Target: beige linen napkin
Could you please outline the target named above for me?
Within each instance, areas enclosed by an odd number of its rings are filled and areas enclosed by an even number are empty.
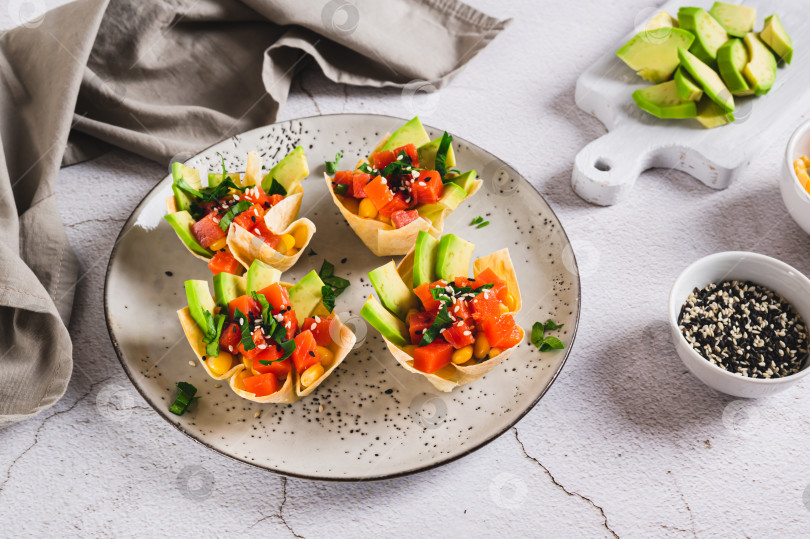
[[[79,266],[62,227],[53,190],[60,164],[72,164],[116,146],[163,163],[198,151],[223,138],[273,121],[286,100],[295,73],[312,58],[329,79],[352,85],[441,88],[507,25],[454,0],[80,0],[49,12],[0,36],[0,223],[7,239],[0,243],[0,428],[35,414],[54,404],[66,390],[72,368],[72,345],[67,329]]]

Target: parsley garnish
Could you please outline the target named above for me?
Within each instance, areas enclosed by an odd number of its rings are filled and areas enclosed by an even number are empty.
[[[290,357],[296,348],[295,340],[291,339],[286,341],[278,344],[283,349],[284,353],[280,359],[280,360],[284,360]]]
[[[542,352],[560,349],[564,349],[564,345],[559,338],[552,336],[545,336],[545,331],[552,331],[560,328],[564,326],[564,324],[557,324],[550,319],[548,319],[545,323],[539,322],[535,322],[533,325],[531,335],[531,342]]]
[[[184,414],[191,403],[200,398],[201,397],[194,397],[197,391],[197,388],[191,384],[186,382],[179,382],[175,385],[178,388],[179,392],[170,408],[170,412],[179,416]]]
[[[344,184],[340,183],[332,182],[333,189],[336,194],[340,195],[345,196],[348,190],[348,184]]]
[[[256,346],[253,340],[250,321],[239,309],[235,309],[233,322],[237,324],[241,330],[241,344],[245,352],[246,351],[253,350]]]
[[[271,183],[267,191],[267,195],[275,195],[277,194],[282,196],[286,196],[287,192],[283,185],[274,178],[272,178]]]
[[[203,342],[206,343],[206,355],[214,357],[218,357],[219,353],[219,342],[223,326],[226,318],[225,314],[220,314],[212,315],[210,311],[205,310],[203,314],[206,322],[205,334],[203,338]]]
[[[419,170],[418,168],[413,166],[413,162],[411,158],[405,150],[401,150],[397,156],[397,158],[386,166],[381,173],[382,176],[387,177],[408,175],[415,170]]]
[[[369,163],[364,162],[356,169],[364,173],[374,176],[378,175],[379,171],[371,166]]]
[[[339,165],[339,162],[344,152],[340,151],[336,155],[334,161],[325,161],[325,167],[326,171],[330,176],[335,174]]]
[[[317,254],[311,247],[310,250],[308,254],[308,256],[316,256]]]
[[[440,142],[435,159],[435,170],[438,171],[443,181],[447,175],[446,162],[448,153],[453,139],[451,135],[445,131]]]
[[[234,205],[231,206],[224,216],[220,219],[219,226],[223,231],[227,231],[234,218],[239,214],[249,209],[252,204],[246,200],[241,200]]]
[[[429,290],[433,298],[434,299],[446,305],[451,305],[454,297],[458,298],[458,297],[465,294],[471,294],[473,298],[485,290],[490,289],[494,286],[494,283],[487,283],[479,287],[475,288],[468,286],[461,287],[456,285],[455,283],[450,283],[444,287],[440,286]],[[450,294],[446,289],[448,285],[452,291]]]
[[[440,334],[442,330],[452,326],[452,320],[448,312],[446,305],[443,305],[439,311],[436,317],[433,321],[430,327],[425,330],[418,346],[424,346],[434,341]]]
[[[323,304],[330,312],[334,310],[335,302],[336,297],[340,295],[350,284],[348,280],[334,275],[334,265],[324,259],[318,274],[321,279],[325,284],[322,288]]]

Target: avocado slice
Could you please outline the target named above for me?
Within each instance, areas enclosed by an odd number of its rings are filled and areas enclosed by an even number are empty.
[[[409,144],[414,144],[417,148],[431,142],[419,118],[415,117],[390,135],[388,141],[382,146],[381,151],[390,150]]]
[[[458,276],[467,277],[469,273],[469,267],[472,254],[475,246],[471,243],[453,234],[447,234],[440,237],[436,260],[436,273],[442,280],[451,281]]]
[[[224,177],[228,177],[237,185],[241,185],[241,173],[229,173],[226,175],[219,173],[208,173],[208,187],[215,187],[219,185],[226,178]]]
[[[248,270],[246,278],[246,288],[247,292],[252,292],[261,290],[274,283],[278,282],[281,276],[281,272],[256,258],[251,264]]]
[[[452,183],[459,186],[463,189],[468,193],[470,192],[476,179],[477,174],[475,170],[470,170],[452,179]]]
[[[773,86],[776,78],[777,63],[776,58],[755,33],[748,33],[744,39],[749,55],[750,60],[743,71],[744,76],[754,91],[755,95],[763,95],[768,93]]]
[[[731,36],[742,38],[748,33],[752,31],[756,20],[756,9],[751,7],[717,1],[713,5],[709,13],[725,30]]]
[[[431,169],[435,169],[435,158],[442,138],[441,136],[431,141],[416,148],[419,158],[419,162],[420,168]],[[445,165],[448,169],[456,165],[452,142],[447,153]]]
[[[661,11],[654,17],[650,20],[644,28],[644,31],[650,31],[662,28],[676,28],[679,26],[678,21],[665,11]]]
[[[296,314],[299,326],[303,324],[305,319],[313,313],[316,307],[322,301],[322,287],[325,285],[315,270],[312,270],[298,281],[298,282],[288,290],[291,304]]]
[[[680,47],[689,49],[695,38],[691,32],[678,28],[660,28],[655,30],[639,32],[616,52],[617,56],[621,59],[641,77],[654,83],[658,83],[668,80],[679,64],[676,50]]]
[[[175,161],[172,165],[172,176],[173,180],[172,187],[177,209],[180,210],[189,210],[194,203],[193,197],[189,194],[181,190],[176,183],[182,179],[189,185],[198,191],[201,187],[201,181],[198,169],[196,169]]]
[[[443,188],[443,192],[438,202],[439,205],[450,210],[455,210],[462,201],[467,197],[467,193],[464,189],[453,183],[446,183]]]
[[[433,204],[423,204],[418,207],[417,210],[420,216],[431,221],[435,225],[438,219],[442,213],[446,208],[437,203]]]
[[[732,112],[735,108],[733,96],[725,85],[720,77],[714,70],[688,51],[679,48],[677,52],[683,66],[709,97],[716,102],[727,112]]]
[[[681,98],[678,92],[676,82],[672,80],[650,87],[640,89],[633,92],[632,96],[638,107],[654,116],[664,119],[674,119],[693,118],[696,114],[696,106],[695,101]]]
[[[301,146],[297,146],[271,169],[262,179],[262,190],[269,191],[273,178],[285,188],[286,192],[289,193],[304,179],[309,175],[309,170],[307,161],[304,150]]]
[[[687,49],[703,62],[711,66],[715,64],[717,51],[729,38],[728,33],[711,15],[702,8],[692,7],[681,7],[678,13],[678,19],[680,27],[691,32],[695,35],[695,39],[691,46]]]
[[[703,94],[702,88],[694,82],[690,75],[685,70],[683,67],[679,67],[676,71],[673,79],[676,84],[676,89],[678,94],[681,99],[691,101],[699,101]]]
[[[439,241],[424,231],[419,231],[415,244],[414,252],[413,271],[413,287],[415,288],[426,282],[429,283],[436,281],[435,268]]]
[[[403,347],[410,344],[409,333],[408,329],[402,321],[396,317],[384,307],[371,295],[361,309],[360,314],[369,324],[382,334],[383,337],[397,346]]]
[[[754,91],[748,84],[743,75],[743,71],[749,60],[748,53],[742,39],[732,38],[727,41],[717,52],[717,63],[722,78],[732,95],[738,96],[753,95]]]
[[[246,294],[245,281],[243,277],[224,272],[216,274],[213,278],[214,294],[217,304],[226,310],[231,300]]]
[[[205,332],[209,329],[204,312],[207,311],[212,315],[214,314],[215,305],[206,281],[198,280],[189,280],[184,283],[190,314],[199,327]]]
[[[420,304],[419,300],[412,290],[403,280],[397,271],[395,264],[393,260],[388,263],[369,272],[368,276],[383,305],[400,319],[405,320],[407,314],[410,309],[418,309]]]
[[[204,257],[209,258],[213,256],[213,252],[201,246],[194,236],[191,228],[195,221],[188,211],[184,210],[169,214],[164,216],[165,220],[169,223],[183,242],[191,251]]]
[[[774,14],[765,19],[764,27],[759,37],[769,46],[778,57],[784,60],[787,64],[791,63],[793,52],[792,40],[784,28],[778,15]]]
[[[697,104],[697,114],[696,118],[704,127],[708,129],[725,125],[734,121],[735,119],[732,112],[727,112],[710,98],[705,97]]]

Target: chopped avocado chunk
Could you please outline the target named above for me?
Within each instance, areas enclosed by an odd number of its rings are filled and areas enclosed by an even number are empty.
[[[302,146],[297,146],[269,171],[262,180],[262,190],[269,191],[273,179],[283,186],[288,194],[304,179],[309,175],[309,170],[307,160]]]
[[[689,74],[683,67],[679,67],[676,71],[674,77],[674,81],[676,84],[676,89],[679,96],[684,100],[695,101],[699,101],[703,94],[702,88],[694,82]]]
[[[748,50],[750,60],[743,71],[744,76],[754,91],[755,95],[763,95],[768,93],[773,86],[776,78],[777,63],[774,55],[765,45],[755,33],[748,33],[744,40]]]
[[[322,287],[325,285],[315,270],[312,270],[302,278],[293,286],[288,290],[291,304],[295,312],[299,326],[303,324],[304,320],[312,314],[317,306],[322,301]]]
[[[732,112],[735,108],[733,96],[725,85],[720,77],[714,70],[688,51],[678,48],[678,55],[683,66],[709,97],[717,103],[727,112]]]
[[[215,305],[206,281],[198,280],[189,280],[184,283],[190,314],[192,318],[203,331],[205,334],[208,330],[208,324],[206,320],[205,312],[208,311],[212,316],[214,313]]]
[[[437,276],[447,281],[451,281],[458,276],[468,276],[471,257],[475,246],[471,243],[453,234],[447,234],[440,237],[435,266]]]
[[[734,121],[734,117],[733,113],[724,111],[721,107],[708,97],[704,97],[697,105],[698,112],[696,118],[704,127],[708,129],[725,125]]]
[[[388,263],[369,272],[368,276],[383,305],[400,319],[405,320],[407,314],[410,309],[418,309],[419,305],[419,300],[412,290],[403,280],[397,271],[396,266],[392,260]]]
[[[189,210],[194,202],[193,197],[188,193],[180,189],[176,184],[182,179],[191,187],[198,190],[201,188],[201,181],[199,173],[197,169],[190,167],[175,161],[172,165],[172,176],[173,180],[172,189],[176,204],[177,210]]]
[[[717,52],[717,63],[722,78],[730,92],[736,96],[752,95],[754,92],[747,83],[743,75],[743,71],[749,60],[748,53],[742,39],[732,38],[727,41]]]
[[[717,1],[713,5],[709,13],[726,31],[731,36],[742,38],[748,33],[752,31],[756,20],[756,9],[751,7]]]
[[[636,35],[617,51],[617,56],[621,59],[641,77],[654,83],[666,81],[673,74],[679,63],[677,52],[678,47],[688,48],[694,42],[694,35],[688,31],[677,28],[661,28],[651,31],[642,31]]]
[[[256,258],[251,264],[248,270],[246,278],[246,291],[249,292],[259,291],[274,283],[278,282],[281,276],[281,272]]]
[[[465,172],[456,177],[452,179],[452,183],[459,186],[463,189],[468,193],[470,192],[473,186],[476,179],[477,174],[475,170],[471,170],[466,172]]]
[[[194,236],[191,228],[195,221],[188,211],[179,211],[174,213],[168,214],[163,218],[172,226],[178,236],[191,251],[204,257],[209,258],[214,255],[211,251],[201,246]]]
[[[441,136],[417,148],[419,159],[419,164],[420,168],[431,169],[431,170],[435,169],[435,160],[442,138]],[[452,143],[451,143],[447,153],[445,165],[448,169],[456,165]]]
[[[444,206],[440,206],[437,202],[436,204],[422,204],[418,206],[417,210],[420,216],[431,221],[435,225],[446,209]]]
[[[760,34],[762,41],[769,46],[778,57],[784,60],[787,64],[791,63],[793,52],[792,40],[784,28],[778,15],[774,14],[766,18],[763,30]]]
[[[220,173],[208,173],[208,186],[213,188],[219,185],[227,177],[231,179],[236,185],[241,185],[241,173],[228,173],[227,176]]]
[[[635,91],[632,96],[639,108],[659,118],[668,119],[674,119],[693,118],[697,114],[695,101],[681,98],[678,92],[676,82],[672,80],[650,87],[643,88]]]
[[[420,231],[417,236],[414,249],[413,272],[413,287],[415,288],[426,282],[429,283],[436,281],[435,267],[439,241],[425,231]]]
[[[243,277],[224,272],[216,274],[213,278],[214,292],[217,304],[223,308],[227,309],[229,302],[246,293],[245,280]]]
[[[443,189],[443,193],[438,203],[441,206],[450,210],[455,210],[462,201],[467,197],[467,193],[465,190],[454,183],[446,183]]]
[[[662,28],[670,28],[679,26],[678,21],[665,11],[661,11],[654,17],[650,20],[644,28],[644,31],[650,31]]]
[[[388,140],[381,149],[382,151],[391,150],[409,144],[414,144],[417,148],[431,142],[419,118],[415,117],[392,133]]]
[[[392,314],[384,307],[372,296],[370,296],[360,311],[360,315],[386,339],[395,345],[402,347],[410,344],[409,331],[403,322]]]
[[[691,46],[688,50],[706,64],[714,66],[717,50],[727,41],[729,37],[725,29],[708,13],[704,9],[695,7],[681,7],[678,13],[678,19],[680,27],[691,32],[695,35],[695,39]]]

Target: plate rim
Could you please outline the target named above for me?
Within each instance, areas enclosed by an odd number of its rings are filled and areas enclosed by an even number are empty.
[[[573,266],[576,270],[577,298],[576,315],[570,345],[565,351],[561,362],[546,386],[534,400],[518,414],[514,420],[479,443],[455,455],[443,458],[431,463],[398,472],[362,477],[314,476],[279,470],[229,454],[215,447],[186,430],[182,425],[171,420],[165,411],[160,409],[150,400],[136,382],[130,369],[124,359],[124,355],[114,334],[108,306],[110,273],[113,262],[116,257],[123,233],[145,201],[161,184],[166,176],[161,177],[155,184],[141,199],[124,222],[116,238],[108,260],[105,276],[103,294],[104,317],[109,337],[115,351],[116,356],[131,384],[151,408],[164,420],[191,440],[222,456],[280,476],[317,482],[336,483],[356,483],[394,479],[422,473],[451,463],[469,455],[486,446],[507,432],[525,417],[542,399],[557,379],[568,359],[576,341],[581,315],[582,293],[580,273],[571,241],[554,209],[536,187],[511,164],[466,138],[453,136],[459,140],[478,149],[490,157],[504,163],[516,173],[520,180],[524,181],[546,205],[560,226],[560,231],[570,247]],[[217,141],[189,157],[186,161],[192,159],[222,143],[272,126],[323,117],[370,116],[407,122],[407,119],[385,114],[367,113],[332,113],[299,117],[275,122],[254,128]],[[423,124],[428,128],[444,131],[429,124]]]

